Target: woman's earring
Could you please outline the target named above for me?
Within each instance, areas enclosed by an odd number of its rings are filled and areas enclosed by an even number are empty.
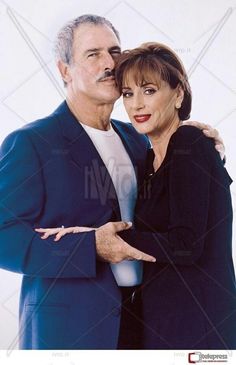
[[[177,102],[175,106],[177,108],[175,109],[180,109],[181,107],[181,102]]]

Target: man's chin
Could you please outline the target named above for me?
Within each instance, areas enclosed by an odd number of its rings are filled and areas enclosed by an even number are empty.
[[[103,96],[104,103],[110,104],[114,104],[120,97],[120,94],[116,92],[112,93],[111,91],[111,93],[104,95]]]

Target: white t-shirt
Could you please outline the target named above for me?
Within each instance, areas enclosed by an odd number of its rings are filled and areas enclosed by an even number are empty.
[[[137,181],[133,165],[120,137],[111,126],[108,131],[99,130],[88,126],[81,123],[81,125],[85,130],[89,136],[103,161],[108,171],[114,186],[118,199],[121,215],[121,220],[133,222],[134,211],[137,195]],[[134,286],[140,284],[142,280],[142,261],[131,261],[125,260],[117,264],[110,264],[112,271],[119,286]]]

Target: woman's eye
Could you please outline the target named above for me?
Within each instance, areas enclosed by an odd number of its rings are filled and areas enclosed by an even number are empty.
[[[126,92],[122,92],[122,96],[125,98],[128,98],[132,96],[132,93],[127,91]]]
[[[144,90],[144,92],[146,95],[150,95],[154,94],[157,90],[156,90],[153,88],[148,88]]]

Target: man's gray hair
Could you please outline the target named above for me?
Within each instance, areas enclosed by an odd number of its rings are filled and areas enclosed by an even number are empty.
[[[65,25],[59,32],[56,38],[54,49],[56,60],[61,60],[66,63],[70,64],[72,60],[72,48],[73,44],[74,30],[78,28],[79,26],[83,24],[104,25],[108,26],[112,30],[120,43],[120,39],[118,31],[115,28],[110,21],[103,17],[96,15],[89,14],[85,14],[74,19],[65,24]]]

